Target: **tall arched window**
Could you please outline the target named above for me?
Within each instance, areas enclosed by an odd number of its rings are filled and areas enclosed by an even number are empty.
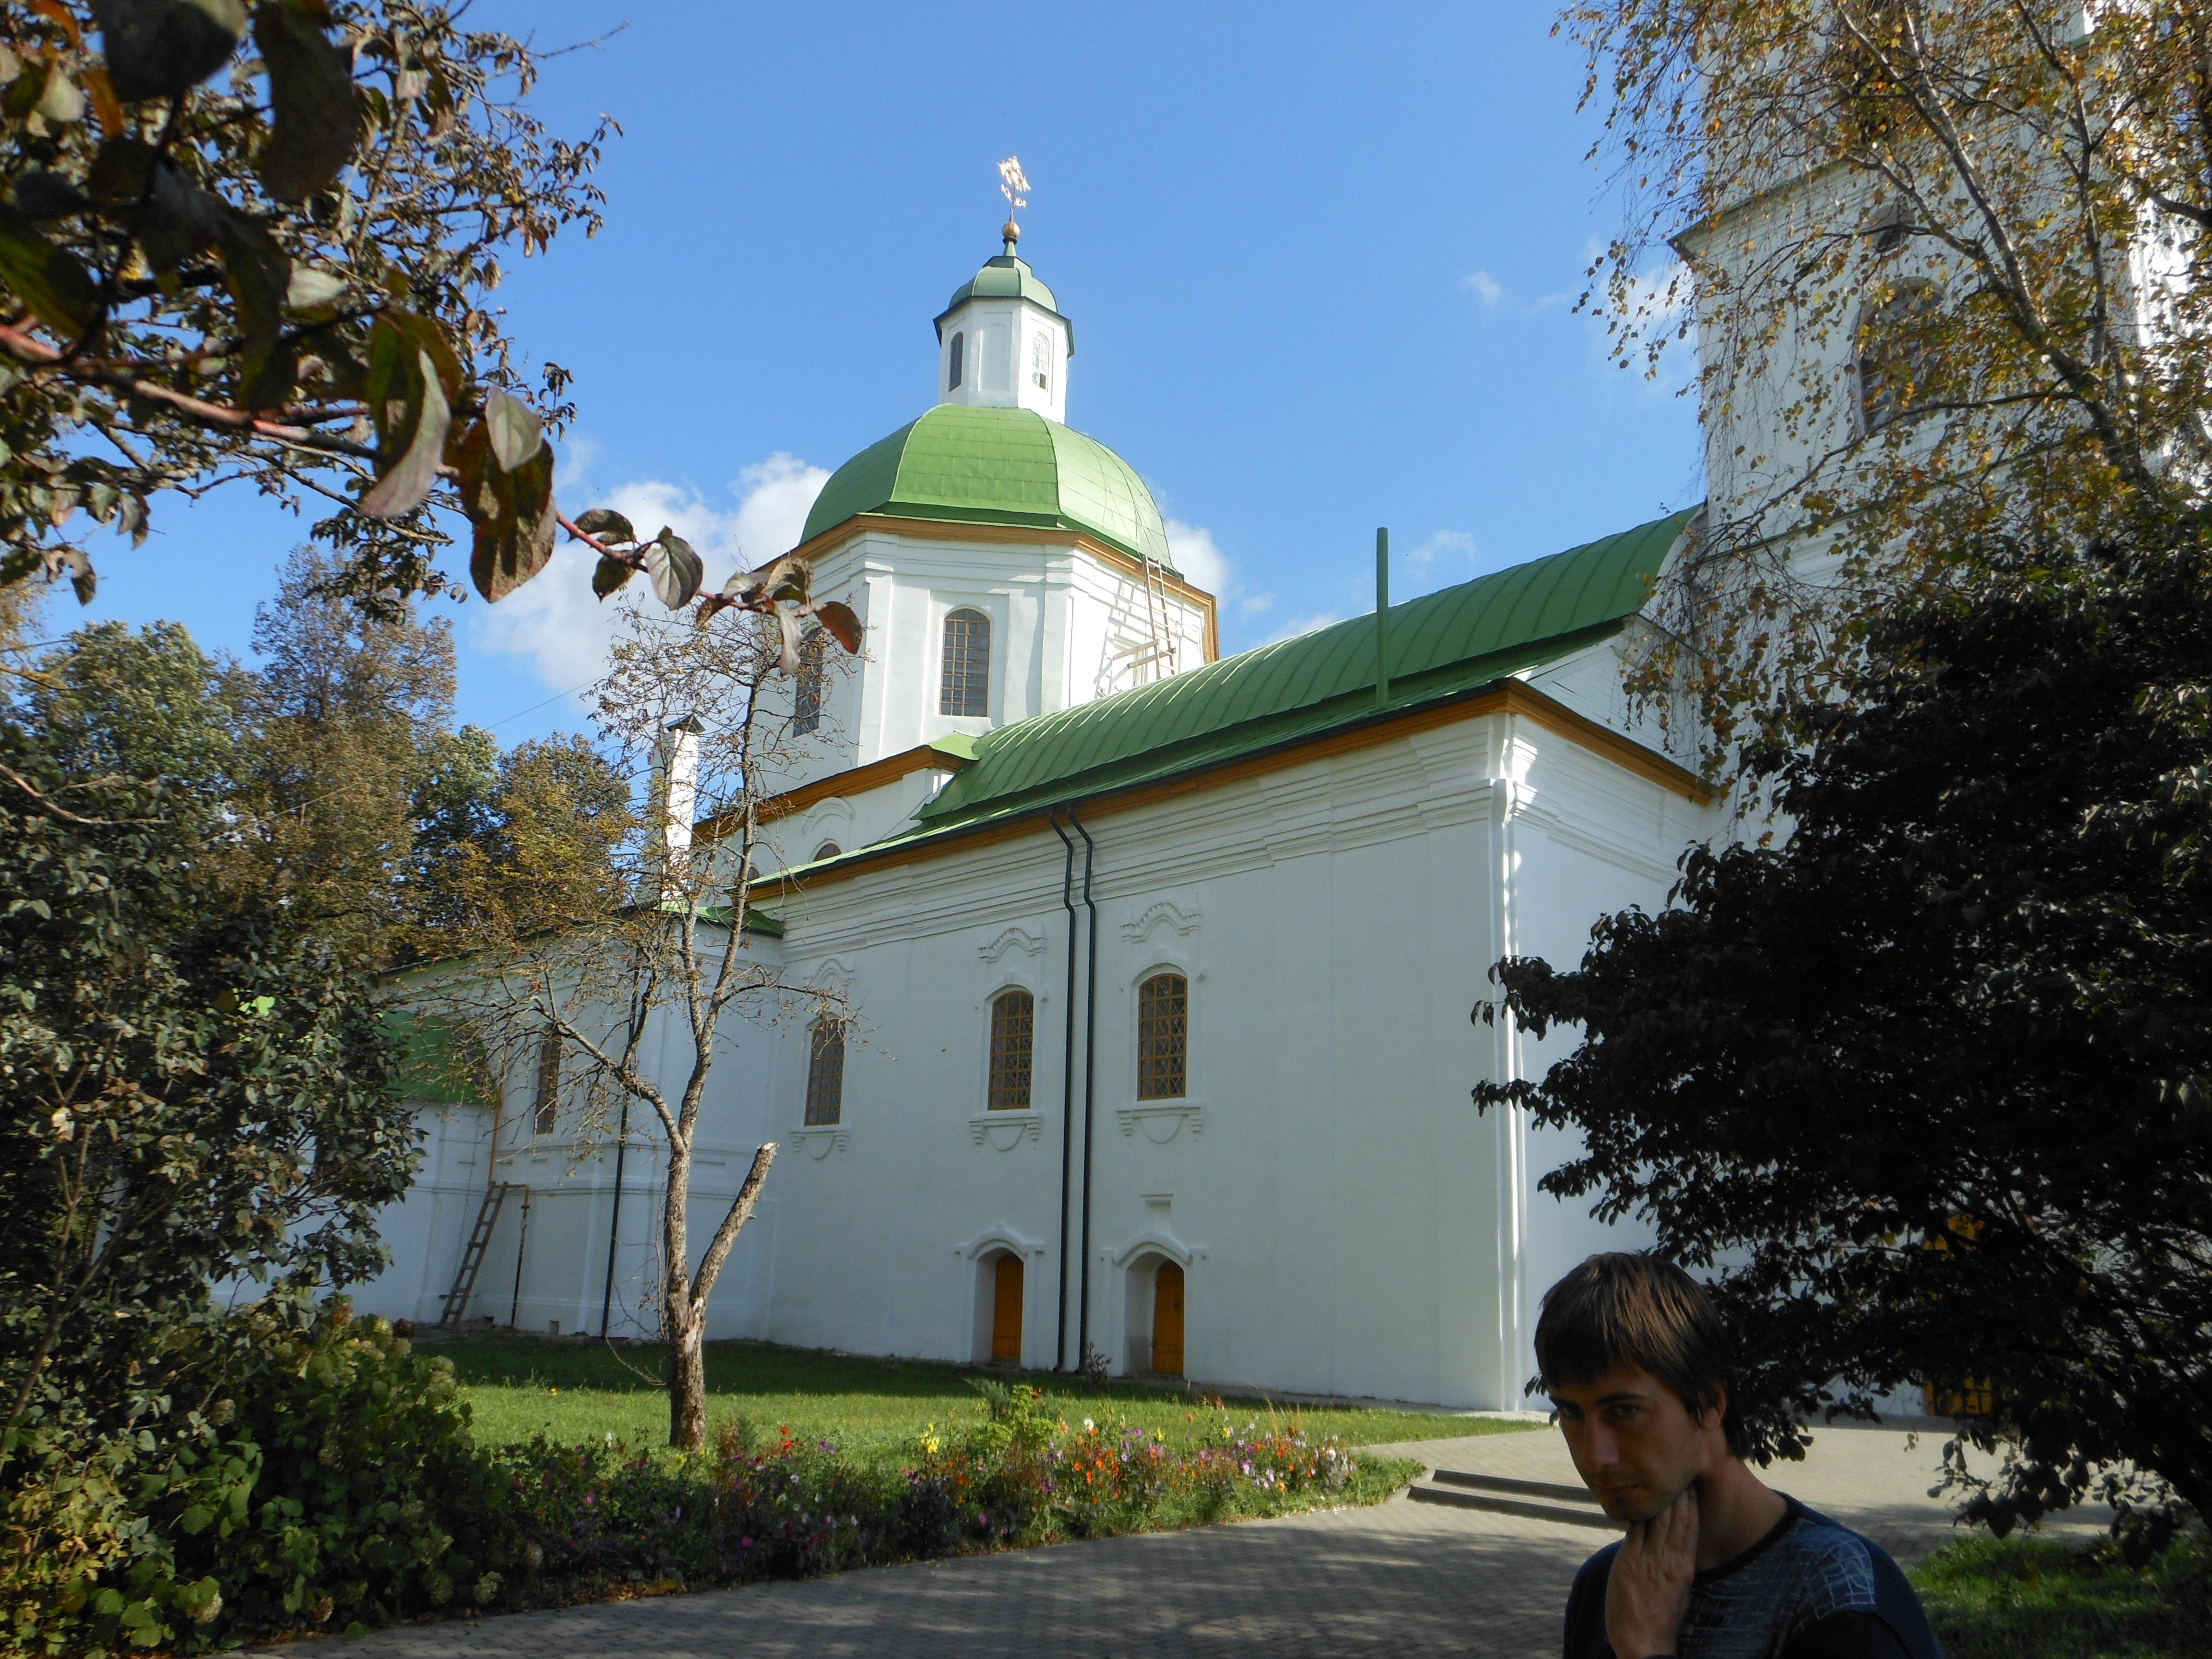
[[[845,1051],[845,1034],[842,1022],[825,1018],[811,1026],[810,1058],[804,1121],[806,1126],[836,1125],[841,1121],[842,1076]]]
[[[811,733],[819,728],[822,713],[825,632],[819,626],[810,629],[801,641],[798,665],[792,731],[798,734]]]
[[[990,1063],[988,1106],[990,1110],[1025,1110],[1030,1108],[1035,1001],[1030,992],[1017,988],[1005,992],[993,1000],[990,1037]]]
[[[1931,331],[1938,318],[1939,305],[1935,289],[1922,283],[1905,286],[1865,312],[1857,333],[1857,374],[1862,431],[1869,436],[1905,416],[1927,398],[1932,357]]]
[[[959,388],[963,381],[964,350],[964,332],[955,332],[949,348],[947,386],[948,390]]]
[[[825,841],[817,847],[813,856],[815,861],[821,861],[842,855],[842,847],[834,841]]]
[[[1051,344],[1048,336],[1041,332],[1032,336],[1030,370],[1033,385],[1040,390],[1049,390],[1052,360]]]
[[[982,613],[965,609],[951,612],[944,624],[940,713],[946,715],[988,716],[988,681],[990,652],[990,622]]]
[[[1142,1099],[1176,1098],[1186,1095],[1188,1068],[1188,981],[1180,973],[1163,972],[1146,979],[1139,988],[1138,1098]]]

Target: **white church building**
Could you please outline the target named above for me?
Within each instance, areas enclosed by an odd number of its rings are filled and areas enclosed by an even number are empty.
[[[775,923],[745,939],[793,980],[843,992],[853,1018],[843,1030],[728,1021],[702,1127],[691,1237],[705,1241],[762,1141],[781,1152],[713,1300],[708,1334],[866,1353],[1074,1368],[1087,1346],[1117,1373],[1181,1375],[1195,1382],[1496,1408],[1523,1407],[1537,1297],[1610,1231],[1535,1188],[1570,1150],[1508,1112],[1475,1113],[1474,1084],[1539,1073],[1572,1035],[1543,1045],[1470,1019],[1502,955],[1577,960],[1601,913],[1662,904],[1685,844],[1726,831],[1726,811],[1625,706],[1620,651],[1692,516],[1680,514],[1239,656],[1218,655],[1213,599],[1175,568],[1158,507],[1132,467],[1066,422],[1074,329],[1010,240],[936,317],[937,403],[831,476],[804,528],[817,594],[848,597],[867,628],[864,658],[792,708],[818,757],[770,805],[785,873],[760,891]],[[519,1077],[500,1103],[424,1098],[428,1155],[416,1192],[386,1218],[394,1265],[356,1297],[363,1310],[434,1322],[492,1182],[529,1192],[499,1209],[465,1313],[540,1331],[650,1334],[658,1151],[634,1119],[628,1153],[579,1148]]]

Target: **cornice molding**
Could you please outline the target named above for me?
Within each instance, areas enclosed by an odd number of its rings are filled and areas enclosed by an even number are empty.
[[[1253,755],[1076,801],[1091,821],[1387,743],[1438,726],[1508,713],[1569,739],[1583,749],[1700,806],[1711,804],[1714,793],[1702,779],[1671,759],[1571,709],[1521,680],[1507,679],[1436,704],[1386,715]],[[889,845],[876,853],[862,848],[806,878],[810,888],[1038,833],[1046,809],[1042,808],[926,841]]]

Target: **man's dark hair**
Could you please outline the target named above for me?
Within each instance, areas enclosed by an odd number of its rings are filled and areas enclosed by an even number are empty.
[[[1614,1252],[1592,1255],[1546,1291],[1534,1336],[1540,1386],[1582,1385],[1620,1365],[1643,1370],[1665,1384],[1694,1418],[1712,1408],[1719,1386],[1729,1396],[1723,1425],[1731,1454],[1744,1455],[1745,1442],[1735,1402],[1730,1349],[1724,1327],[1706,1291],[1679,1267],[1650,1255]]]

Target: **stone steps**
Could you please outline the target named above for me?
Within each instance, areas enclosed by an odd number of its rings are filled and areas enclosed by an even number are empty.
[[[1408,1489],[1411,1501],[1480,1510],[1544,1521],[1620,1531],[1622,1525],[1605,1515],[1594,1496],[1586,1488],[1440,1468]]]

